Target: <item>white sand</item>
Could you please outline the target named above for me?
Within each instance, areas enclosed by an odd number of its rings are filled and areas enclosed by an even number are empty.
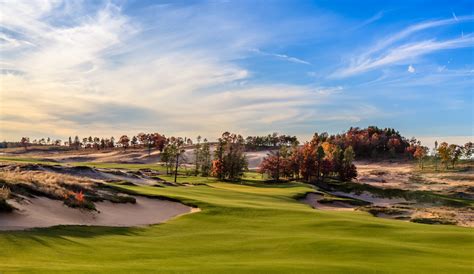
[[[60,201],[40,197],[31,199],[27,202],[18,203],[11,200],[8,202],[20,210],[10,213],[0,213],[0,230],[21,230],[40,227],[49,227],[59,225],[81,225],[122,227],[139,226],[161,223],[180,215],[198,211],[200,209],[195,209],[180,203],[169,201],[140,197],[136,197],[137,204],[115,204],[107,201],[96,203],[96,207],[99,212],[75,209],[66,206]]]
[[[474,181],[474,171],[459,172],[425,173],[417,174],[414,172],[417,168],[415,164],[399,163],[388,163],[384,162],[378,163],[372,163],[356,162],[358,173],[357,182],[363,183],[382,188],[391,188],[413,190],[433,191],[441,193],[460,192],[465,192],[465,189],[473,185]]]
[[[318,200],[322,199],[323,195],[318,194],[314,193],[308,193],[305,198],[301,200],[302,202],[307,204],[316,209],[323,210],[345,211],[354,211],[355,208],[356,207],[345,203],[336,201],[337,202],[327,203],[319,203]]]

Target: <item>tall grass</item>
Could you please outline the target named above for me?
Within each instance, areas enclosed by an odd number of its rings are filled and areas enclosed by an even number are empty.
[[[4,187],[7,186],[14,189],[21,188],[28,188],[36,192],[38,192],[52,198],[61,199],[72,190],[86,190],[91,188],[93,182],[83,178],[43,171],[2,171],[0,174],[0,178],[4,183]]]
[[[10,189],[4,185],[0,189],[0,200],[7,200],[9,198],[10,194]]]

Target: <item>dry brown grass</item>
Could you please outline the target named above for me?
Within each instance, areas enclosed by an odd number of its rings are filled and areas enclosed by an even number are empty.
[[[83,189],[90,189],[93,183],[92,181],[82,178],[63,174],[41,171],[2,171],[0,174],[0,180],[4,181],[6,185],[12,188],[16,185],[24,185],[49,196],[60,198],[65,196],[72,189],[82,190]]]
[[[10,194],[10,189],[8,187],[4,186],[3,185],[0,189],[0,200],[7,200],[9,198]]]

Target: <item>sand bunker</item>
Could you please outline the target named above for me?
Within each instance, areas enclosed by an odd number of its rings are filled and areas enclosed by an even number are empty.
[[[152,171],[146,172],[136,171],[134,172],[125,170],[113,169],[98,169],[85,166],[66,166],[54,165],[56,166],[37,164],[9,164],[0,166],[0,172],[21,172],[24,174],[30,174],[31,176],[45,174],[59,174],[76,177],[80,179],[90,179],[93,181],[124,181],[139,185],[153,185],[156,183],[156,179],[151,178],[144,173],[149,173],[152,177],[157,175]]]
[[[300,201],[307,204],[316,209],[322,210],[326,210],[347,211],[352,211],[357,207],[343,202],[336,201],[329,203],[320,203],[319,201],[324,198],[324,196],[320,194],[313,193],[309,193]]]
[[[136,197],[136,204],[120,204],[108,202],[99,202],[95,204],[98,212],[71,208],[64,205],[63,202],[42,197],[25,200],[20,203],[9,199],[9,203],[18,209],[12,213],[0,213],[0,230],[20,230],[43,227],[49,227],[59,225],[78,225],[101,226],[126,227],[147,225],[161,223],[180,215],[195,212],[200,210],[176,202],[154,199],[143,197]]]

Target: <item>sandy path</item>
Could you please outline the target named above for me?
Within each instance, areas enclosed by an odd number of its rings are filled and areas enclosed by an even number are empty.
[[[108,201],[96,203],[97,212],[76,209],[65,206],[61,201],[53,200],[42,197],[32,199],[28,202],[18,203],[14,201],[8,201],[14,206],[20,210],[13,213],[0,213],[0,230],[21,230],[39,227],[49,227],[59,225],[83,225],[106,226],[122,227],[139,226],[161,223],[179,215],[194,212],[198,210],[176,202],[140,197],[135,197],[137,204],[115,204]]]

